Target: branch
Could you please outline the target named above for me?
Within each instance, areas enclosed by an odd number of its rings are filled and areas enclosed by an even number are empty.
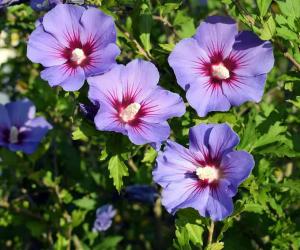
[[[133,38],[130,33],[126,31],[123,27],[116,22],[116,25],[118,28],[128,39],[129,40],[133,42],[141,55],[143,55],[146,59],[150,61],[153,60],[153,57],[144,50],[143,48],[136,39]]]
[[[175,28],[167,19],[168,18],[165,18],[161,16],[153,16],[153,19],[161,22],[167,27],[171,29],[172,29],[173,33],[178,37],[179,37],[179,35]]]
[[[290,62],[292,62],[299,72],[300,70],[300,64],[294,59],[292,55],[287,52],[286,52],[283,54],[285,58],[286,57]]]
[[[208,230],[209,230],[208,235],[208,246],[212,244],[213,240],[214,228],[215,223],[214,225],[214,221],[211,221],[211,224]]]

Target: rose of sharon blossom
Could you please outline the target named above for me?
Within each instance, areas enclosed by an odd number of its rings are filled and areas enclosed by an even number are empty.
[[[119,132],[128,136],[131,141],[138,145],[149,143],[158,143],[167,139],[170,133],[170,128],[166,120],[172,117],[179,117],[183,115],[185,111],[185,106],[182,99],[179,95],[163,89],[157,85],[159,78],[159,73],[156,67],[152,63],[141,60],[134,60],[125,66],[121,65],[117,65],[110,71],[102,75],[89,78],[88,83],[90,84],[89,97],[91,101],[100,103],[100,108],[94,120],[97,129],[99,130]]]
[[[93,230],[93,231],[97,232],[96,231],[100,232],[101,231],[105,231],[110,228],[110,227],[112,224],[112,220],[116,213],[116,211],[113,207],[112,205],[108,204],[97,209],[96,214],[96,219],[94,223]]]
[[[204,117],[209,111],[228,111],[231,106],[237,106],[247,101],[259,102],[262,97],[267,74],[273,68],[274,60],[272,46],[270,42],[261,40],[253,33],[249,31],[238,32],[236,22],[228,17],[212,16],[207,18],[204,22],[200,24],[194,37],[185,39],[179,42],[175,47],[168,60],[175,73],[179,85],[187,91],[186,96],[189,103],[197,112],[199,116]]]
[[[35,106],[28,100],[22,100],[24,101],[19,101],[8,103],[5,105],[0,105],[0,146],[5,147],[12,151],[22,151],[25,153],[30,154],[34,152],[40,142],[46,134],[52,127],[43,117],[35,117]]]
[[[80,89],[84,83],[85,79],[90,76],[104,73],[109,70],[115,63],[115,58],[119,55],[120,51],[116,44],[116,31],[114,25],[113,19],[97,9],[92,7],[87,9],[79,6],[64,4],[59,4],[54,8],[48,12],[30,36],[28,44],[27,55],[30,60],[36,63],[40,63],[47,68],[41,72],[41,76],[44,80],[48,81],[50,86],[60,86],[67,91],[74,91]]]
[[[226,124],[201,124],[190,129],[189,138],[189,149],[186,148],[172,141],[168,141],[165,151],[160,153],[157,159],[157,166],[153,173],[155,182],[162,186],[163,190],[162,195],[162,203],[170,213],[174,214],[177,210],[190,207],[199,211],[200,215],[210,218],[215,221],[222,220],[233,212],[233,205],[232,198],[237,192],[238,187],[249,175],[254,166],[254,162],[253,158],[248,152],[242,151],[235,151],[234,148],[239,142],[239,136]]]

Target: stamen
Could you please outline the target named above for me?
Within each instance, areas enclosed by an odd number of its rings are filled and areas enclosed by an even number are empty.
[[[9,141],[12,145],[13,144],[18,143],[19,132],[17,128],[18,127],[12,126],[10,130]]]
[[[79,48],[74,49],[72,52],[71,59],[73,62],[77,62],[75,63],[79,65],[86,59],[86,57],[83,50]]]
[[[215,77],[221,80],[224,80],[229,78],[230,77],[230,73],[228,69],[221,63],[217,65],[212,65],[212,73],[213,77]]]
[[[218,179],[219,179],[219,170],[217,168],[208,166],[204,166],[206,167],[198,167],[196,170],[196,174],[200,180],[208,180],[209,184],[210,183]]]
[[[142,106],[138,103],[131,103],[131,104],[127,106],[124,110],[121,111],[120,115],[121,119],[125,122],[128,122],[134,119],[136,115],[139,111],[141,107]]]

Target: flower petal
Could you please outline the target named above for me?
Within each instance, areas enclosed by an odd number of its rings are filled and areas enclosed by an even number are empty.
[[[127,96],[131,96],[135,97],[135,102],[139,102],[143,101],[158,83],[159,79],[159,73],[155,65],[150,62],[145,61],[136,59],[126,65],[122,70],[121,74],[121,78],[123,89],[123,95]]]
[[[68,91],[74,91],[80,89],[84,83],[85,78],[84,71],[81,67],[73,68],[69,68],[68,65],[64,64],[64,65],[55,66],[47,68],[41,72],[41,78],[47,81],[51,87],[59,85],[65,90]]]
[[[201,48],[207,52],[210,57],[218,53],[222,54],[223,58],[226,58],[229,54],[235,41],[235,37],[238,33],[237,26],[236,22],[232,19],[228,17],[220,16],[211,16],[207,18],[206,17],[205,21],[200,24],[195,35],[195,38],[198,42]]]
[[[59,4],[50,11],[43,17],[43,21],[42,23],[44,28],[46,32],[50,33],[62,44],[66,47],[69,47],[69,42],[77,38],[82,31],[82,27],[79,22],[82,15],[85,10],[85,8],[76,5],[66,4]]]
[[[27,121],[34,118],[36,110],[35,107],[32,102],[26,99],[24,100],[8,103],[5,106],[5,107],[10,118],[11,124],[13,126],[20,127],[24,125],[26,121]]]
[[[214,159],[221,159],[221,158],[224,154],[232,151],[235,146],[239,143],[239,138],[237,134],[233,131],[229,125],[222,123],[224,124],[215,124],[213,128],[210,133],[208,141],[209,146],[210,156]]]
[[[8,146],[9,150],[14,151],[12,152],[21,151],[27,154],[31,154],[35,152],[39,144],[39,142],[24,142],[26,143],[18,144],[9,144]]]
[[[204,188],[202,189],[197,187],[197,181],[188,178],[183,181],[179,182],[173,182],[163,189],[162,196],[162,203],[166,208],[168,212],[173,214],[180,209],[187,208],[191,207],[198,210],[201,215],[205,214],[206,204],[209,197],[209,188]]]
[[[32,61],[36,63],[40,63],[44,66],[47,67],[51,66],[60,65],[67,61],[62,55],[63,47],[52,35],[44,31],[42,24],[33,31],[29,38],[27,49],[27,57]]]
[[[219,221],[224,219],[230,215],[231,215],[233,211],[233,207],[232,196],[230,191],[228,187],[229,183],[225,180],[220,180],[217,187],[213,188],[210,189],[210,192],[209,197],[207,201],[206,210],[205,216],[209,217],[213,220],[215,221]]]
[[[211,124],[201,124],[190,128],[189,133],[189,149],[195,152],[197,152],[197,155],[201,154],[200,160],[205,159],[208,154],[209,156],[208,147],[208,141],[210,133],[214,126]]]
[[[126,134],[126,129],[125,131],[124,125],[120,120],[116,111],[112,110],[108,107],[104,107],[107,105],[101,105],[99,110],[97,114],[94,119],[95,124],[97,129],[103,131],[112,131],[119,132],[123,134]]]
[[[252,155],[245,151],[234,151],[227,154],[223,157],[221,162],[220,167],[222,170],[222,174],[226,180],[227,179],[231,183],[230,187],[235,195],[237,191],[237,188],[250,174],[255,164],[254,160]]]
[[[86,76],[91,76],[104,73],[111,69],[112,67],[116,65],[115,61],[116,57],[120,54],[120,50],[116,44],[112,43],[105,47],[106,48],[96,50],[96,51],[89,55],[89,58],[90,62],[88,65],[84,66],[84,69]]]
[[[170,65],[174,71],[178,83],[183,89],[187,89],[187,85],[194,83],[198,77],[201,77],[201,71],[200,69],[203,62],[209,62],[210,60],[206,52],[199,45],[196,39],[192,38],[188,38],[180,41],[175,47],[168,59]]]
[[[0,104],[0,129],[3,130],[1,129],[6,129],[10,128],[11,124],[9,116],[7,110],[4,105]]]
[[[220,85],[215,85],[211,83],[209,77],[204,77],[197,79],[196,83],[191,85],[187,92],[186,97],[191,106],[195,109],[200,117],[205,117],[209,111],[228,111],[230,108],[230,104],[228,100],[224,94]]]
[[[88,96],[91,101],[95,102],[95,101],[112,105],[114,99],[115,100],[121,101],[122,99],[122,91],[121,74],[120,76],[122,69],[126,66],[120,65],[115,65],[112,69],[104,74],[92,77],[89,77],[87,80],[89,84],[89,89]]]
[[[37,117],[26,122],[24,128],[23,126],[20,130],[20,133],[22,133],[24,137],[24,139],[22,139],[22,142],[40,142],[50,129],[52,129],[52,126],[42,117]]]
[[[169,183],[174,182],[180,182],[187,178],[187,175],[192,174],[196,169],[198,165],[194,157],[189,150],[177,143],[168,140],[164,152],[160,152],[158,156],[156,161],[157,165],[153,172],[153,177],[156,183],[157,183],[163,187],[166,187]]]
[[[165,121],[170,118],[174,117],[178,117],[182,116],[185,112],[185,106],[183,101],[181,97],[177,94],[163,89],[158,87],[142,102],[143,109],[145,110],[145,116],[141,117],[142,120],[153,123],[157,123]]]
[[[84,11],[81,17],[80,21],[84,29],[81,36],[81,40],[83,44],[90,41],[94,43],[96,48],[99,49],[106,47],[108,44],[116,42],[116,31],[113,18],[105,14],[97,8],[91,7]]]
[[[229,57],[234,59],[237,63],[237,67],[234,71],[236,75],[243,76],[255,76],[268,73],[274,65],[274,58],[272,44],[269,42],[260,40],[253,32],[247,31],[243,31],[236,37],[236,41],[233,47],[232,52]]]
[[[128,124],[125,125],[126,131],[127,129],[129,139],[135,144],[140,145],[141,145],[152,142],[161,142],[165,140],[169,137],[170,133],[170,128],[167,122],[157,123],[149,123],[142,121],[136,126],[131,126]]]
[[[228,83],[223,84],[222,87],[224,95],[225,95],[230,103],[234,106],[238,106],[246,102],[246,101],[250,101],[259,102],[262,98],[264,91],[265,82],[267,77],[266,73],[261,75],[253,76],[236,76]]]
[[[80,89],[83,85],[86,77],[85,76],[84,70],[80,67],[75,68],[77,69],[73,69],[72,73],[59,85],[66,91],[76,91]]]

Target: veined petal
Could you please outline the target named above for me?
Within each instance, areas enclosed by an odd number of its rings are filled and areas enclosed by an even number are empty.
[[[122,69],[126,66],[120,65],[115,65],[112,69],[104,74],[92,77],[89,77],[87,80],[89,84],[89,89],[88,96],[90,100],[100,102],[105,102],[108,106],[112,106],[114,100],[122,101],[122,92],[121,73]]]
[[[213,188],[210,189],[210,192],[209,197],[207,201],[207,204],[205,216],[207,216],[211,218],[211,219],[215,221],[219,221],[224,219],[233,213],[233,208],[232,195],[228,185],[229,187],[229,183],[227,180],[221,179],[223,180],[220,180],[217,186]]]
[[[234,106],[238,106],[248,101],[250,101],[259,102],[262,98],[264,91],[265,82],[268,75],[264,74],[263,75],[251,76],[236,76],[229,82],[222,85],[223,92],[224,94],[227,98],[230,103]]]
[[[135,98],[135,102],[142,102],[151,92],[155,88],[158,83],[159,79],[159,73],[155,65],[150,62],[145,61],[136,59],[129,63],[123,68],[121,74],[122,90],[124,96],[131,96]]]
[[[51,66],[60,65],[68,61],[62,56],[62,52],[64,48],[52,35],[44,31],[43,27],[44,26],[40,25],[33,31],[29,38],[27,50],[27,57],[32,61],[36,63],[40,63],[44,66],[47,67]]]
[[[111,43],[107,46],[101,49],[96,50],[96,51],[89,55],[89,64],[84,67],[84,69],[86,76],[91,76],[99,74],[102,74],[108,71],[116,65],[115,61],[116,57],[120,54],[120,50],[116,44]]]
[[[22,139],[22,143],[25,142],[40,142],[42,139],[51,128],[52,130],[52,126],[42,117],[38,117],[27,121],[24,125],[25,126],[20,129],[20,133],[22,133],[24,138]]]
[[[232,151],[235,146],[239,143],[239,138],[237,134],[232,130],[230,126],[224,123],[222,124],[215,124],[213,128],[210,133],[208,141],[209,148],[210,154],[213,159],[221,159],[221,158],[224,154]]]
[[[85,31],[82,33],[81,40],[83,44],[89,42],[93,42],[97,49],[102,49],[111,43],[116,43],[116,31],[113,18],[105,14],[97,8],[91,7],[84,11],[81,17],[80,21]]]
[[[66,47],[68,47],[70,42],[74,40],[74,38],[78,38],[80,33],[82,32],[82,27],[79,22],[82,15],[85,10],[85,8],[76,5],[66,4],[59,4],[50,11],[43,17],[43,21],[42,23],[44,28],[47,32],[52,34],[58,41]]]
[[[211,83],[210,77],[204,77],[197,79],[196,83],[191,85],[187,92],[186,97],[191,106],[195,109],[200,117],[205,117],[209,111],[228,111],[231,105],[227,98],[224,94],[222,89],[220,85],[215,84]]]
[[[196,39],[192,38],[182,39],[176,46],[169,56],[168,61],[170,65],[174,71],[178,83],[184,90],[189,85],[195,82],[197,78],[201,77],[203,76],[202,69],[202,64],[206,62],[211,62],[206,52],[199,45]]]
[[[140,145],[153,142],[161,142],[165,140],[169,137],[170,133],[170,128],[167,122],[157,123],[149,123],[142,121],[136,126],[132,126],[128,124],[125,125],[126,131],[127,129],[129,139],[135,144]]]
[[[255,76],[268,73],[274,65],[274,58],[272,44],[268,41],[263,41],[258,38],[257,35],[252,32],[248,31],[242,31],[236,38],[236,40],[233,46],[233,50],[229,56],[235,63],[237,68],[234,71],[236,75],[243,76]]]
[[[187,149],[179,144],[168,140],[164,152],[160,152],[158,156],[156,161],[157,165],[153,172],[153,177],[156,183],[157,183],[163,187],[166,187],[169,183],[174,182],[179,182],[184,180],[190,175],[194,173],[198,165],[194,155]]]
[[[174,117],[178,117],[182,116],[185,112],[185,106],[183,101],[181,97],[177,94],[163,89],[158,86],[142,103],[143,108],[145,115],[140,119],[147,122],[157,123],[165,121],[170,118]]]
[[[225,179],[229,180],[230,184],[230,188],[231,188],[234,194],[236,194],[237,190],[237,188],[250,174],[255,164],[254,160],[252,155],[245,151],[234,151],[227,154],[223,157],[221,162],[220,167],[222,170],[222,175],[223,175]]]
[[[7,112],[7,110],[4,105],[0,104],[0,129],[6,129],[10,128],[11,124],[9,116]]]
[[[230,54],[233,45],[235,41],[235,37],[238,33],[237,26],[236,22],[232,19],[228,17],[218,16],[210,16],[203,21],[199,26],[195,35],[195,38],[198,42],[200,47],[207,52],[210,57],[216,54],[220,53],[224,59]]]

